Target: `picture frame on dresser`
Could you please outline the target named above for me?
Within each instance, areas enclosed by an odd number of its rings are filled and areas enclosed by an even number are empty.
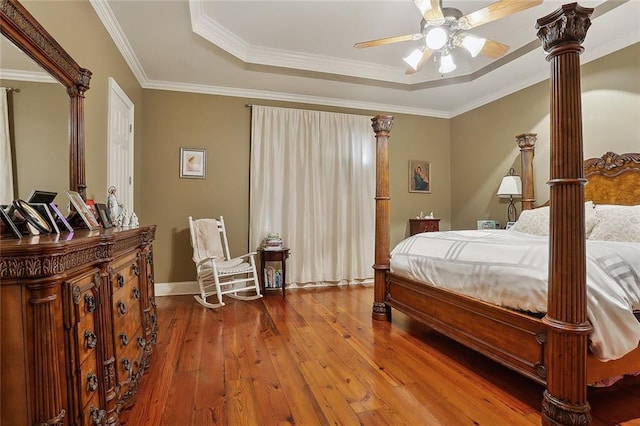
[[[54,215],[57,221],[61,222],[60,223],[68,232],[73,233],[74,231],[73,227],[70,224],[65,217],[61,212],[58,207],[54,202],[50,202],[49,206]]]
[[[95,206],[98,214],[98,218],[100,222],[105,229],[111,228],[113,226],[109,218],[111,218],[109,209],[107,205],[102,203],[96,203]]]
[[[7,227],[11,232],[12,236],[16,238],[22,238],[22,234],[17,227],[14,222],[13,222],[4,208],[0,208],[0,215],[2,222],[4,222]]]
[[[91,211],[78,192],[74,191],[66,191],[69,198],[78,215],[79,215],[82,220],[83,224],[90,230],[102,229],[96,218]]]
[[[13,200],[13,206],[15,209],[17,215],[24,219],[31,234],[36,236],[40,233],[48,234],[54,232],[47,220],[43,217],[41,213],[25,201],[21,199]]]
[[[49,207],[49,205],[45,203],[28,203],[41,214],[49,224],[51,228],[51,232],[56,234],[60,234],[60,230],[57,224],[57,222]]]

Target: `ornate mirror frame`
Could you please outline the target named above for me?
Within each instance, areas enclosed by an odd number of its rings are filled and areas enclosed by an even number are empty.
[[[69,184],[70,189],[79,193],[86,199],[85,160],[84,94],[89,88],[89,83],[92,73],[87,69],[81,68],[57,42],[17,0],[0,0],[0,32],[57,80],[66,87],[70,100],[70,106],[69,127],[70,131]]]

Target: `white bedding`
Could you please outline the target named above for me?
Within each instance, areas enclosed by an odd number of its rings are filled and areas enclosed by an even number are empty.
[[[401,242],[392,250],[390,268],[393,273],[423,281],[505,307],[539,313],[546,313],[547,297],[549,241],[547,236],[537,236],[510,230],[468,230],[417,234]],[[640,309],[640,243],[600,241],[587,240],[587,305],[588,317],[594,328],[590,336],[590,347],[595,356],[602,360],[611,360],[619,358],[637,347],[640,340],[640,324],[632,312]]]

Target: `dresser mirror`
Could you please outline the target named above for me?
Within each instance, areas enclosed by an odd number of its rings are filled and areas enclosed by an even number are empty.
[[[8,40],[54,79],[62,85],[42,82],[25,82],[23,86],[31,89],[14,95],[27,98],[36,92],[42,93],[47,100],[66,98],[67,107],[60,107],[54,100],[52,105],[47,105],[42,102],[37,106],[46,113],[37,119],[38,125],[44,124],[47,120],[55,121],[48,141],[39,141],[38,147],[33,147],[29,152],[33,152],[35,157],[30,160],[19,160],[15,166],[20,170],[26,167],[36,170],[60,168],[60,162],[56,160],[61,155],[68,159],[68,189],[79,193],[86,199],[84,140],[84,93],[89,89],[90,71],[80,67],[58,43],[17,0],[1,0],[0,5],[0,29],[2,34],[3,58],[5,54],[11,54],[10,50],[5,48]],[[46,181],[40,173],[39,181],[29,182],[22,178],[21,187],[34,186],[30,189],[45,189]],[[62,150],[55,145],[55,139],[61,137],[68,138],[68,153],[66,147]],[[15,138],[16,151],[20,152],[20,138]],[[19,121],[19,116],[12,119]],[[21,189],[20,196],[25,196]],[[54,144],[53,146],[43,146],[48,144]],[[36,151],[42,155],[37,156]],[[22,170],[21,175],[26,175]]]

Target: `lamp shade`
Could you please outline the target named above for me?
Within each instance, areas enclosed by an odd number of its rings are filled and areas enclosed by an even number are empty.
[[[522,193],[522,185],[520,176],[514,175],[508,175],[503,177],[499,188],[497,194],[498,197],[503,198],[508,198],[512,197],[516,198],[521,197]]]
[[[447,52],[446,52],[441,55],[440,61],[441,59],[441,63],[439,68],[439,72],[444,74],[447,73],[454,71],[456,69],[456,65],[453,60],[452,56]]]

